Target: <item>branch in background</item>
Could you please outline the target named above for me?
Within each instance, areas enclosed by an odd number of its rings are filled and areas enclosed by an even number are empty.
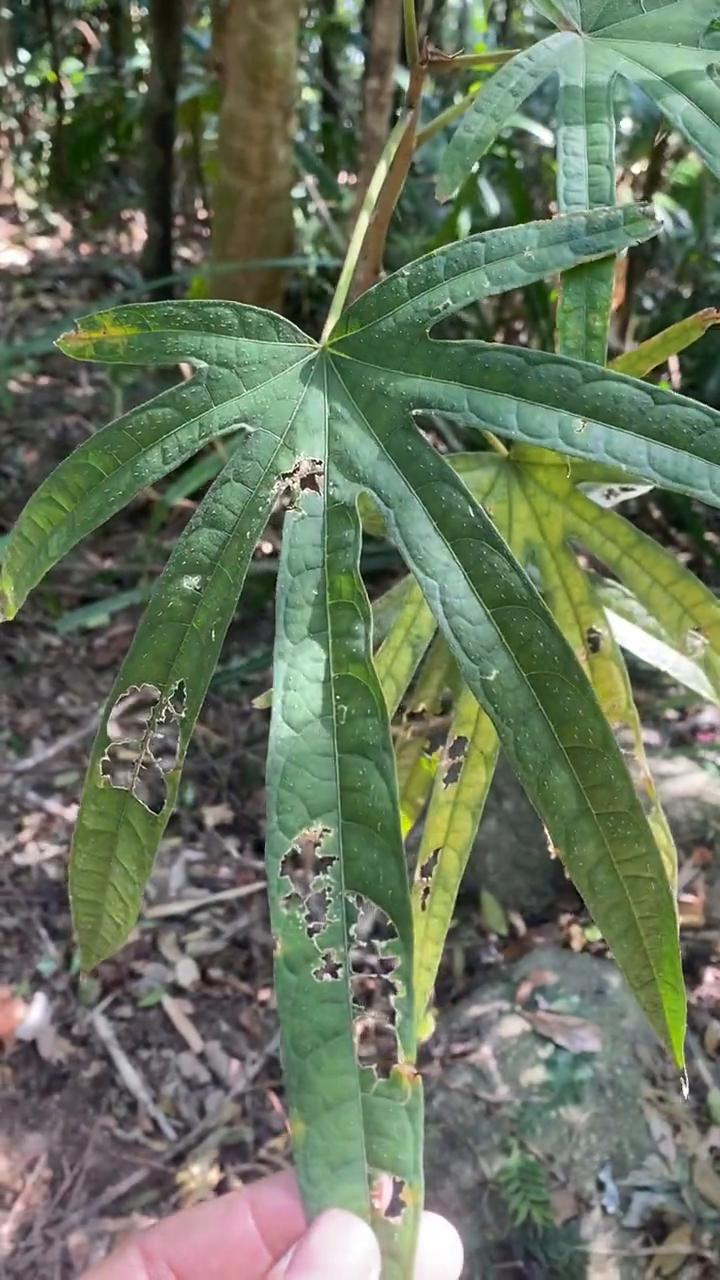
[[[630,325],[633,315],[635,292],[640,279],[643,274],[643,257],[637,247],[629,251],[624,263],[624,268],[620,281],[620,300],[616,313],[616,324],[620,350],[624,350],[628,343]],[[656,132],[646,171],[643,178],[639,199],[643,202],[651,201],[661,186],[664,166],[667,159],[670,136],[665,126],[661,125]]]
[[[142,256],[141,269],[146,280],[171,276],[173,271],[173,202],[177,96],[181,71],[181,53],[183,10],[183,0],[151,0],[149,11],[151,66],[145,110],[145,167],[144,178],[147,237]],[[162,286],[154,291],[155,298],[171,296],[171,288]]]
[[[334,174],[339,166],[338,153],[338,132],[340,127],[342,103],[337,56],[337,0],[319,0],[319,9],[322,19],[322,25],[319,54],[320,68],[320,96],[321,140],[323,159]]]
[[[62,189],[67,175],[64,130],[66,111],[61,72],[61,58],[60,47],[55,19],[55,10],[53,0],[44,0],[44,10],[50,53],[50,63],[53,76],[53,94],[55,106],[55,113],[50,164],[50,184],[57,189]]]
[[[415,0],[403,0],[405,50],[408,67],[412,70],[416,67],[420,60],[420,50]]]
[[[390,130],[395,90],[395,77],[398,47],[400,42],[402,12],[397,0],[374,0],[372,10],[363,86],[362,125],[357,190],[356,211],[359,212]]]
[[[364,240],[350,294],[350,301],[374,285],[381,274],[384,253],[390,222],[406,181],[415,150],[415,140],[422,96],[422,90],[428,65],[423,61],[416,64],[411,73],[404,115],[405,130],[376,205]]]

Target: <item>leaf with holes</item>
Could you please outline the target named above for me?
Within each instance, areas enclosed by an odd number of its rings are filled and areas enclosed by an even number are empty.
[[[640,725],[619,645],[710,701],[720,702],[720,606],[712,593],[667,552],[615,512],[589,499],[580,489],[588,471],[578,467],[578,479],[566,461],[545,451],[521,448],[504,457],[478,454],[456,455],[449,460],[533,578],[594,687],[599,703],[624,749],[672,881],[676,874],[676,853],[647,764]],[[432,991],[446,935],[494,771],[496,752],[495,732],[467,688],[457,692],[457,674],[430,656],[420,665],[414,685],[404,691],[396,680],[394,689],[405,710],[398,726],[398,761],[401,769],[411,753],[414,767],[401,790],[404,829],[409,832],[419,822],[429,798],[416,865],[413,893],[417,1019],[420,1026]],[[404,637],[416,587],[405,579],[406,618],[399,612],[382,648],[395,652]],[[441,708],[431,692],[439,688],[456,697],[454,718],[446,737],[433,728]],[[575,553],[590,552],[621,580],[615,584],[585,572]],[[454,776],[440,767],[460,741],[463,745]],[[598,493],[599,500],[614,498],[616,485]],[[429,655],[445,645],[440,639],[429,649]]]
[[[629,208],[581,214],[470,238],[420,259],[356,301],[321,345],[275,315],[237,304],[204,302],[123,306],[86,320],[59,345],[76,358],[149,365],[195,364],[195,377],[98,432],[57,469],[26,507],[10,540],[0,582],[5,614],[11,617],[46,571],[83,536],[218,435],[235,432],[231,455],[176,545],[113,688],[92,755],[75,838],[70,887],[84,965],[93,964],[119,946],[136,920],[153,856],[172,809],[187,746],[258,538],[275,503],[287,508],[278,592],[274,690],[268,768],[268,884],[276,940],[279,1009],[301,1183],[311,1209],[342,1203],[377,1223],[390,1280],[409,1275],[421,1193],[420,1094],[414,1065],[416,1014],[411,893],[405,866],[387,712],[398,689],[383,692],[372,659],[370,610],[359,574],[360,500],[368,496],[422,591],[399,601],[409,639],[408,675],[428,644],[431,613],[441,635],[426,653],[435,679],[418,714],[455,692],[460,677],[495,731],[657,1032],[683,1061],[684,1007],[674,903],[662,860],[616,742],[580,663],[532,583],[465,482],[414,427],[413,413],[434,408],[477,426],[574,452],[697,492],[714,494],[720,482],[720,450],[708,431],[719,415],[630,379],[539,352],[432,339],[432,325],[470,302],[607,255],[651,236],[656,229],[644,210]],[[472,727],[457,734],[469,744],[436,744],[415,796],[443,766],[443,785],[456,786],[477,737]],[[460,806],[443,819],[448,830],[463,817]],[[417,781],[419,759],[413,750],[408,775]]]
[[[615,128],[613,104],[618,77],[638,87],[701,155],[713,173],[720,176],[720,51],[714,47],[720,14],[719,0],[659,0],[650,7],[640,0],[558,0],[558,4],[533,0],[535,5],[558,30],[516,56],[493,76],[462,120],[442,160],[438,188],[440,198],[447,198],[461,185],[474,163],[482,157],[531,93],[553,77],[558,84],[557,185],[559,208],[565,212],[613,204],[615,197]],[[579,267],[565,278],[558,323],[561,346],[584,358],[604,365],[613,276],[611,260]]]

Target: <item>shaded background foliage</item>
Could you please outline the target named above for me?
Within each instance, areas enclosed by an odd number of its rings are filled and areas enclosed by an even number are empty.
[[[0,147],[4,200],[16,232],[49,230],[62,217],[76,239],[101,237],[113,301],[155,296],[223,296],[277,307],[311,332],[318,330],[354,211],[408,80],[396,0],[217,0],[209,5],[198,0],[98,0],[94,3],[22,0],[0,11],[0,76],[2,84]],[[666,233],[651,247],[637,247],[618,272],[610,354],[682,318],[688,310],[715,305],[720,267],[717,183],[677,133],[669,132],[650,100],[621,83],[617,100],[620,199],[655,199]],[[529,101],[450,204],[437,205],[433,177],[449,132],[439,133],[420,150],[391,229],[385,262],[392,269],[456,237],[549,215],[555,208],[554,85],[549,83]],[[513,0],[486,5],[465,0],[426,0],[417,6],[433,45],[450,53],[525,47],[549,29],[536,8]],[[551,348],[555,295],[546,282],[483,304],[462,318],[461,333]],[[711,405],[720,404],[720,375],[711,342],[704,342],[658,377]],[[476,72],[434,76],[422,108],[429,119],[482,82]],[[690,539],[698,524],[687,501],[654,496],[651,505]],[[48,344],[36,331],[31,344],[5,340],[0,351],[1,363],[17,361]],[[709,563],[714,556],[714,536],[694,539],[692,554]],[[117,255],[117,233],[129,229],[133,253]]]

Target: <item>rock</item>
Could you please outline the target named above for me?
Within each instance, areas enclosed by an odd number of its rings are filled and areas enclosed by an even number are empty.
[[[621,1180],[656,1150],[641,1107],[643,1052],[663,1071],[664,1053],[615,967],[607,960],[549,947],[539,948],[494,977],[439,1022],[436,1071],[427,1075],[427,1181],[429,1206],[446,1214],[460,1227],[467,1249],[467,1280],[495,1277],[499,1264],[517,1263],[517,1274],[535,1277],[617,1277],[639,1273],[607,1268],[608,1251],[628,1250],[628,1236],[619,1223],[631,1195]],[[540,1178],[546,1180],[554,1223],[540,1238],[527,1227],[515,1229],[502,1190],[502,1169],[517,1149],[540,1166]],[[584,1019],[591,1034],[577,1043],[602,1046],[599,1052],[572,1053],[547,1037],[551,1014],[563,1015],[558,1021]],[[537,1033],[514,998],[521,982],[532,992],[534,976],[544,982],[535,991],[546,1011],[544,1036]],[[608,1213],[619,1193],[619,1213]]]
[[[561,894],[568,892],[568,883],[560,862],[550,857],[542,825],[504,757],[501,757],[464,881],[463,892],[477,899],[483,888],[490,890],[506,910],[515,910],[528,919],[545,918],[556,909]],[[696,758],[675,751],[651,756],[649,763],[679,851],[688,854],[696,844],[716,844],[720,833],[720,782],[710,769],[701,765]],[[717,885],[711,884],[709,895],[712,917],[720,920],[720,866]]]
[[[541,918],[554,908],[559,895],[568,884],[561,863],[556,859],[551,859],[541,823],[505,758],[501,755],[463,884],[463,895],[471,894],[477,899],[483,889],[488,889],[506,910],[513,910],[528,918]]]

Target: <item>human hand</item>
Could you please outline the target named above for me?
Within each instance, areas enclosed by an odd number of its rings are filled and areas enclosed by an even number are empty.
[[[376,1238],[365,1222],[342,1210],[330,1210],[318,1217],[308,1228],[294,1175],[282,1172],[239,1192],[234,1192],[182,1212],[131,1238],[105,1261],[84,1274],[83,1280],[380,1280],[380,1258]],[[425,1212],[421,1225],[415,1280],[459,1280],[463,1262],[462,1244],[455,1229],[444,1218]]]

